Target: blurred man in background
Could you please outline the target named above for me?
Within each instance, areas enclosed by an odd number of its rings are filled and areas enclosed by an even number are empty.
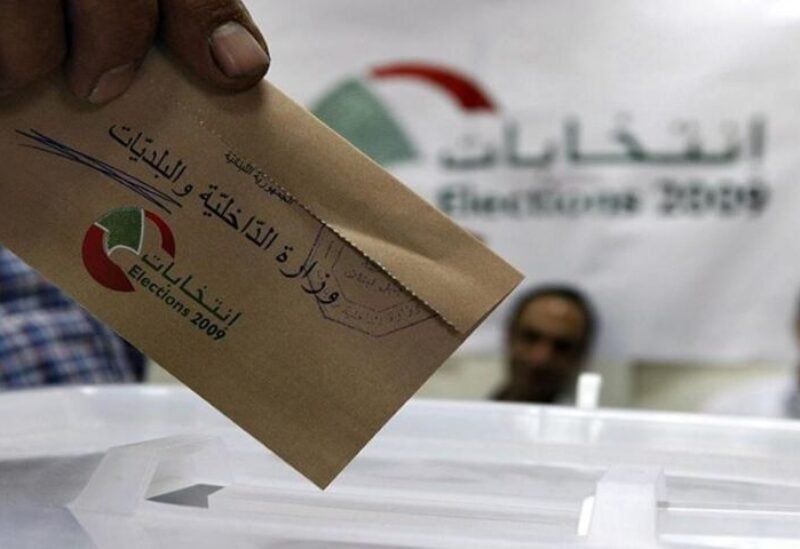
[[[504,386],[495,396],[495,400],[537,403],[565,403],[573,396],[575,384],[578,376],[588,361],[597,329],[597,322],[594,310],[590,302],[579,290],[566,286],[542,286],[529,291],[518,300],[511,314],[507,330],[506,351],[508,366],[508,376]]]

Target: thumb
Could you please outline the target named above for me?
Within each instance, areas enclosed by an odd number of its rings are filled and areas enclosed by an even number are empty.
[[[270,65],[270,58],[265,40],[244,6],[239,0],[160,0],[163,36],[173,55],[191,69],[202,79],[222,89],[237,91],[251,87],[263,79]]]

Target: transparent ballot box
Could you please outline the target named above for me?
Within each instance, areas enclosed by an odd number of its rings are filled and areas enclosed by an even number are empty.
[[[317,488],[194,394],[180,387],[126,386],[9,392],[0,397],[0,547],[118,548],[351,548],[419,547],[423,548],[688,547],[800,547],[800,423],[678,414],[483,403],[411,400],[325,492]]]

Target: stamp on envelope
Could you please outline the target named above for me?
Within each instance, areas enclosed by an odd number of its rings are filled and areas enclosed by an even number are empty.
[[[381,337],[410,327],[435,317],[435,313],[401,286],[387,274],[325,226],[320,232],[308,258],[321,266],[311,276],[313,285],[326,285],[326,292],[334,291],[340,297],[332,303],[318,302],[320,310],[325,318],[374,337]]]

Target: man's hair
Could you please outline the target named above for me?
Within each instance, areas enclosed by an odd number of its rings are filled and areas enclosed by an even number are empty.
[[[549,297],[555,297],[563,299],[573,304],[580,310],[584,317],[585,323],[582,352],[589,352],[594,344],[599,324],[595,310],[592,304],[583,292],[573,286],[552,284],[533,287],[517,299],[510,315],[508,325],[508,333],[513,335],[517,331],[522,314],[528,305],[540,298]]]

